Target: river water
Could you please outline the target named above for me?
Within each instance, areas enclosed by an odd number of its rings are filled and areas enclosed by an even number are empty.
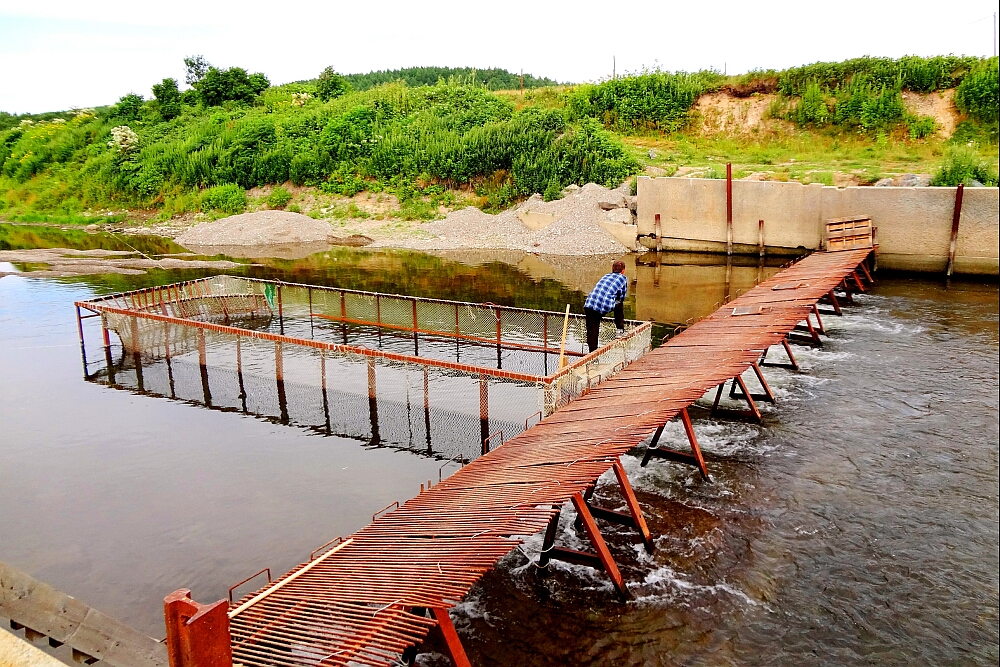
[[[998,659],[1000,370],[998,286],[884,276],[841,317],[824,317],[830,335],[821,349],[795,347],[802,372],[770,367],[765,371],[778,400],[759,425],[708,419],[705,411],[693,410],[696,431],[710,464],[711,484],[674,464],[623,457],[658,547],[648,556],[626,531],[605,531],[635,599],[621,605],[603,574],[555,562],[543,573],[533,565],[542,537],[532,537],[475,587],[453,616],[474,665],[995,664]],[[281,573],[328,539],[358,530],[382,507],[415,494],[421,482],[438,476],[440,460],[246,416],[84,381],[72,302],[98,294],[200,275],[190,272],[58,279],[0,278],[0,527],[0,558],[154,636],[162,637],[162,597],[185,586],[203,603],[226,596],[227,587],[264,566]],[[246,274],[349,287],[558,310],[566,303],[578,305],[607,262],[488,256],[443,257],[410,253],[339,250],[299,260],[261,262]],[[630,261],[627,316],[671,325],[712,312],[727,291],[734,296],[777,268],[739,265],[728,270],[704,257],[646,257]],[[609,509],[624,504],[609,484],[599,486],[597,497]],[[560,529],[560,544],[581,546],[568,515]],[[428,644],[420,664],[445,664]],[[672,423],[663,436],[678,441],[683,431]]]

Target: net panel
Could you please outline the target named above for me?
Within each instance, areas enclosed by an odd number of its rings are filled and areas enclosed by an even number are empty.
[[[483,453],[483,441],[500,430],[503,440],[522,432],[531,421],[550,414],[650,350],[651,324],[631,321],[625,335],[617,338],[613,321],[602,322],[601,338],[607,343],[594,354],[585,354],[585,318],[542,311],[278,283],[225,276],[215,277],[111,296],[79,304],[102,314],[102,325],[119,335],[123,354],[106,371],[108,381],[119,386],[354,439],[373,445],[403,448],[442,458],[468,461]],[[566,367],[559,369],[560,345],[566,324]]]

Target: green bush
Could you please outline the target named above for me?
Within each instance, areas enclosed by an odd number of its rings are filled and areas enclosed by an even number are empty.
[[[920,116],[918,117],[912,117],[907,120],[907,125],[911,139],[922,139],[932,135],[937,131],[937,124],[933,118],[929,116]]]
[[[831,116],[827,103],[826,96],[818,84],[814,83],[807,87],[798,104],[790,113],[790,119],[800,124],[809,125],[825,125]]]
[[[235,67],[223,70],[213,67],[209,67],[202,77],[193,84],[205,106],[218,106],[228,101],[232,101],[249,104],[253,102],[256,96],[260,94],[270,86],[270,82],[265,75],[260,73],[248,74],[243,68]]]
[[[291,201],[291,194],[284,188],[279,186],[273,189],[271,193],[267,198],[267,204],[270,209],[283,209]]]
[[[345,76],[353,89],[362,91],[388,83],[400,81],[411,87],[424,86],[434,86],[441,82],[460,80],[473,83],[492,91],[503,90],[518,90],[522,80],[521,75],[502,69],[493,68],[487,69],[439,67],[414,67],[395,70],[375,71],[364,74],[351,74]],[[523,84],[525,89],[531,89],[558,84],[555,80],[524,73]]]
[[[161,83],[152,85],[152,91],[155,97],[157,107],[161,115],[166,121],[179,116],[182,110],[182,99],[178,87],[177,81],[172,78],[164,78]]]
[[[142,96],[134,93],[130,93],[120,98],[114,109],[113,114],[116,118],[126,121],[134,121],[139,119],[144,101]]]
[[[568,95],[567,104],[571,119],[595,118],[606,127],[625,132],[652,130],[676,131],[688,123],[690,108],[702,93],[717,88],[724,77],[714,71],[704,71],[693,74],[652,71],[608,80],[598,84],[586,84],[575,87]]]
[[[208,189],[201,196],[201,207],[203,211],[215,211],[231,215],[242,213],[247,207],[247,198],[244,189],[236,184],[225,184]]]
[[[998,186],[998,175],[982,157],[976,149],[970,146],[956,145],[948,148],[945,153],[943,164],[930,181],[932,186],[956,186],[960,184],[971,185],[976,181],[987,186]]]
[[[544,201],[550,201],[557,200],[562,198],[562,189],[557,176],[552,176],[545,189],[543,195]]]
[[[316,86],[317,95],[321,100],[326,101],[337,98],[347,93],[350,87],[346,79],[342,76],[335,72],[333,68],[328,66],[323,71],[318,78]]]
[[[994,126],[998,124],[1000,111],[1000,59],[993,57],[967,75],[956,90],[955,101],[956,106],[971,118],[984,124]]]
[[[969,71],[978,66],[982,59],[977,57],[939,56],[925,58],[914,56],[907,56],[899,59],[864,57],[838,62],[819,62],[788,69],[778,73],[777,91],[787,96],[802,96],[810,85],[815,84],[832,92],[845,87],[855,80],[863,81],[875,88],[895,88],[925,93],[955,87]]]

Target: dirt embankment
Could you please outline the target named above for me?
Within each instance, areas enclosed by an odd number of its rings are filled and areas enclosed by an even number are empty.
[[[769,112],[778,95],[774,93],[762,93],[738,97],[724,91],[702,94],[693,107],[699,120],[697,127],[702,134],[744,134],[767,129],[793,131],[793,125],[789,122],[769,117]],[[962,115],[954,105],[954,88],[942,91],[930,93],[902,92],[903,100],[909,112],[918,116],[930,116],[936,121],[940,136],[947,138],[951,136]]]

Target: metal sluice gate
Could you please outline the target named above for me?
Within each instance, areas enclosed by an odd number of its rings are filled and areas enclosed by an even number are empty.
[[[325,434],[352,438],[373,446],[397,447],[461,463],[470,461],[573,400],[650,350],[651,323],[628,320],[626,334],[618,338],[612,321],[603,322],[598,351],[586,353],[585,319],[580,315],[304,285],[223,275],[101,297],[76,303],[86,379],[119,388],[185,401],[218,410],[239,412]],[[90,317],[101,319],[103,358],[92,363],[87,354],[83,322]],[[560,352],[567,363],[560,369]]]

